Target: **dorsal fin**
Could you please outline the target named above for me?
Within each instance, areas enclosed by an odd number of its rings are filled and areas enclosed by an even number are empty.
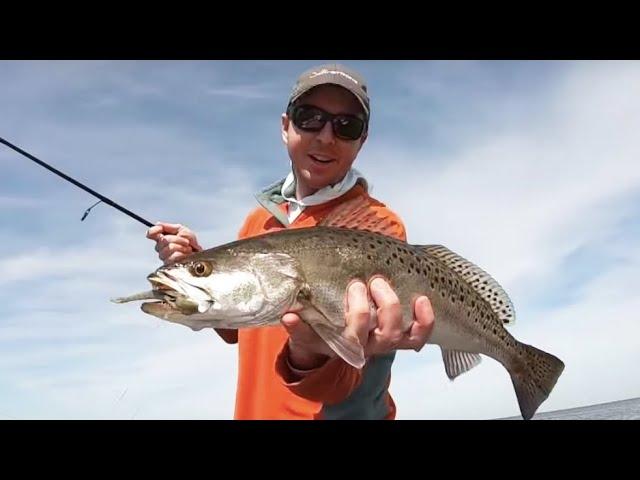
[[[486,272],[476,265],[441,245],[422,245],[418,247],[438,260],[459,274],[490,306],[504,324],[511,325],[515,323],[515,310],[509,297],[500,285]]]
[[[328,214],[317,226],[345,228],[369,231],[374,233],[378,233],[389,236],[393,236],[397,235],[398,225],[397,221],[392,218],[379,216],[374,207],[377,205],[363,195],[358,196],[339,205]]]

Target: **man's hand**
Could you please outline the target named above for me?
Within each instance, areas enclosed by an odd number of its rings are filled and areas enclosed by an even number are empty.
[[[418,351],[426,344],[434,325],[434,314],[429,299],[425,296],[421,296],[416,299],[413,306],[414,318],[408,330],[403,329],[402,310],[398,297],[386,281],[378,276],[369,283],[370,300],[365,283],[355,281],[348,286],[346,297],[346,329],[343,335],[352,338],[358,338],[364,350],[366,357],[377,354],[384,354],[395,350],[410,349]],[[286,313],[281,320],[289,335],[289,361],[292,367],[302,370],[309,370],[320,367],[330,358],[337,356],[316,333],[296,313]]]
[[[412,307],[413,315],[412,323],[407,330],[403,330],[402,311],[399,299],[388,283],[383,278],[374,278],[370,283],[370,290],[373,300],[377,307],[377,327],[370,333],[367,345],[365,349],[365,355],[371,355],[385,353],[395,350],[411,350],[420,351],[426,343],[432,331],[435,320],[434,313],[428,297],[422,296],[416,298]]]
[[[155,226],[151,227],[147,232],[147,238],[155,241],[156,245],[155,249],[158,253],[161,260],[167,265],[177,262],[188,255],[202,250],[194,233],[189,229],[180,224],[173,224],[161,222],[157,222]]]

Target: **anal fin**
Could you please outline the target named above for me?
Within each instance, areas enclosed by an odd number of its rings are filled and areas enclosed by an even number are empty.
[[[481,358],[479,354],[447,349],[441,347],[444,364],[446,373],[450,380],[453,380],[460,375],[470,370],[476,366],[481,362]]]

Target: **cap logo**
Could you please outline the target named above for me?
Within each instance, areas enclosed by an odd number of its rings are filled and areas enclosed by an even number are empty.
[[[328,74],[336,74],[345,77],[351,81],[357,84],[359,84],[359,82],[355,79],[349,75],[341,71],[335,70],[329,70],[325,68],[319,71],[311,73],[309,78],[314,78],[321,75]]]

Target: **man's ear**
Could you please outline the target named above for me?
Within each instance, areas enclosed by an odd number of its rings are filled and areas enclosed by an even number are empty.
[[[286,113],[283,113],[281,119],[281,133],[282,139],[285,145],[288,145],[288,130],[290,123],[290,121]]]

